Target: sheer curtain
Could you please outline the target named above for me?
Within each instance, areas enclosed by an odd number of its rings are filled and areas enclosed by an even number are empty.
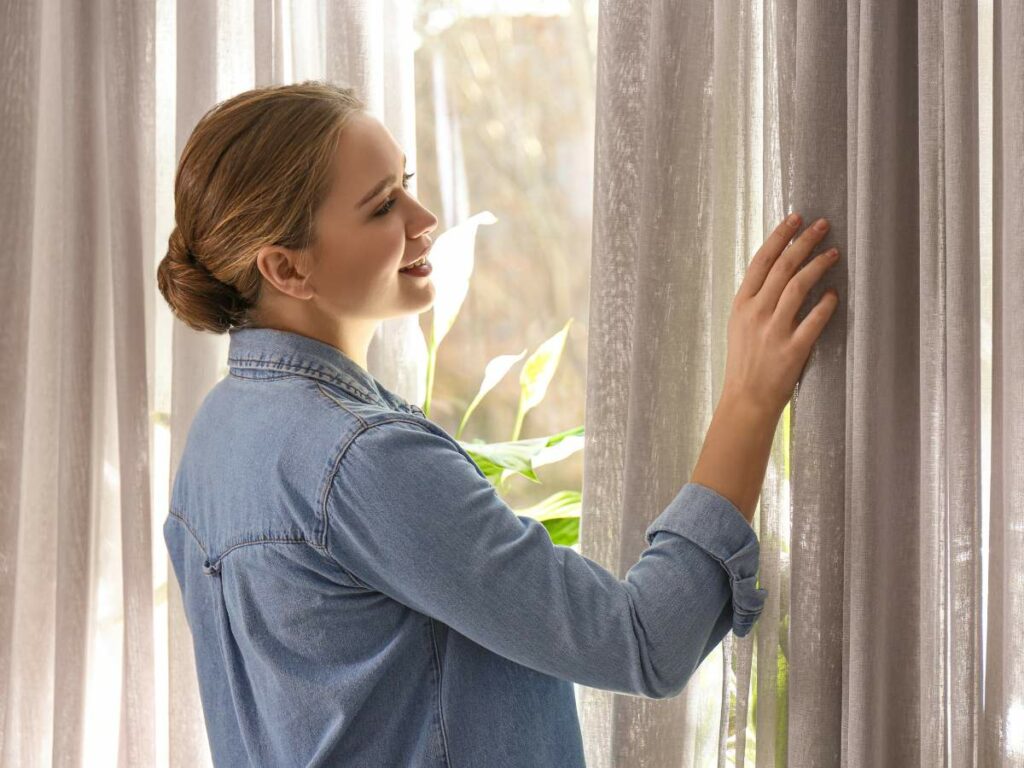
[[[806,300],[801,318],[828,286],[838,287],[841,303],[814,350],[779,430],[754,526],[761,541],[760,583],[770,594],[754,633],[740,640],[730,634],[677,699],[656,702],[583,689],[581,711],[590,766],[788,765],[793,766],[1024,766],[1024,584],[1018,567],[1024,555],[1024,159],[1024,6],[1017,2],[911,3],[871,0],[836,2],[672,3],[604,2],[600,8],[594,214],[582,551],[623,576],[643,548],[642,528],[690,475],[721,387],[729,304],[753,254],[785,212],[800,210],[806,224],[823,215],[833,224],[819,250],[838,245],[843,258]],[[985,544],[988,569],[987,639],[983,633]]]
[[[827,216],[844,259],[822,284],[840,288],[840,308],[816,347],[778,435],[755,525],[761,540],[761,581],[770,598],[753,634],[739,641],[730,634],[678,698],[655,702],[580,687],[580,709],[590,766],[643,766],[766,765],[1024,765],[1024,584],[1017,565],[1024,560],[1024,252],[1024,9],[1015,2],[930,6],[874,0],[821,3],[769,0],[740,4],[623,0],[601,5],[583,535],[581,551],[623,576],[643,548],[643,529],[689,476],[721,385],[729,302],[753,252],[785,211]],[[0,145],[4,258],[0,433],[0,749],[3,764],[205,765],[209,759],[187,627],[159,533],[169,486],[192,414],[225,364],[226,338],[198,334],[172,319],[156,293],[154,272],[172,225],[171,188],[177,156],[200,114],[227,95],[261,84],[323,78],[356,86],[415,162],[410,6],[403,1],[109,0],[79,3],[7,3],[3,36],[5,132]],[[421,352],[415,317],[386,321],[369,353],[370,370],[404,396],[419,399]]]
[[[7,2],[2,36],[4,133],[0,156],[5,175],[0,211],[5,239],[2,298],[0,444],[0,749],[3,766],[68,765],[210,765],[189,633],[160,532],[169,488],[192,415],[226,365],[227,338],[197,333],[173,319],[156,291],[155,272],[173,225],[173,177],[179,153],[198,118],[219,100],[257,85],[321,78],[354,86],[415,162],[411,5],[401,0],[291,2],[287,0],[101,0],[85,3]],[[417,397],[418,321],[410,316],[385,322],[368,355],[374,374],[404,396]]]

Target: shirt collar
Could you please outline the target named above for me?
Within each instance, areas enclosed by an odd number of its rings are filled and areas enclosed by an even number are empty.
[[[389,390],[367,371],[338,348],[316,339],[293,332],[261,327],[236,327],[228,330],[229,338],[228,365],[231,370],[244,369],[288,370],[307,377],[325,381],[341,388],[363,402],[422,415],[422,410]]]

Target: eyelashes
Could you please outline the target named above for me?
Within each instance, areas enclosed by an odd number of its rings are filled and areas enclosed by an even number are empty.
[[[386,215],[392,208],[397,198],[390,198],[385,201],[384,205],[374,213],[374,217],[380,217]],[[411,173],[405,173],[403,176],[403,188],[408,190],[408,180],[415,175],[415,172]]]

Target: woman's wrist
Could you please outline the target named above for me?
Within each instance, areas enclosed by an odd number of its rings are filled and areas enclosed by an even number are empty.
[[[710,488],[731,501],[741,512],[748,522],[752,521],[764,479],[779,415],[749,400],[726,392],[720,399],[715,411],[699,457],[690,480]]]

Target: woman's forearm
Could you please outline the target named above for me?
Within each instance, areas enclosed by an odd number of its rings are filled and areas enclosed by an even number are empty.
[[[733,502],[748,521],[752,520],[763,483],[779,415],[767,413],[756,408],[742,398],[724,394],[717,405],[699,457],[690,480],[713,490]]]

